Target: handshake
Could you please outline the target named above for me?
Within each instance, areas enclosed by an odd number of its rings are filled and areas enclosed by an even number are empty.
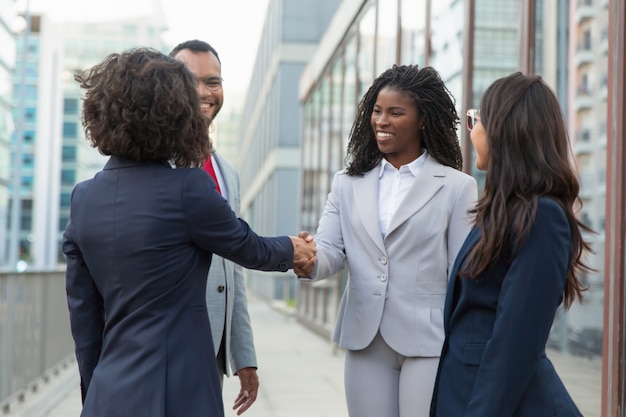
[[[316,261],[316,244],[314,240],[314,237],[307,232],[301,231],[297,237],[290,236],[291,239],[294,246],[294,259],[293,261],[294,265],[293,269],[298,277],[307,277],[311,275]]]

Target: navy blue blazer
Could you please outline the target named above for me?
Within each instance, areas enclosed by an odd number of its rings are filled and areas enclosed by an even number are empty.
[[[445,336],[431,407],[431,417],[522,417],[581,416],[545,353],[545,347],[557,308],[561,304],[572,250],[570,225],[562,208],[553,199],[539,198],[537,214],[529,234],[522,242],[518,252],[510,262],[500,259],[476,279],[460,278],[457,273],[480,236],[479,228],[474,228],[467,238],[457,257],[450,278],[444,309]]]
[[[221,392],[205,299],[207,274],[213,253],[253,269],[285,271],[293,265],[293,245],[288,237],[264,238],[257,236],[243,220],[237,219],[226,201],[217,193],[214,183],[202,169],[173,169],[168,165],[151,162],[138,163],[113,156],[93,179],[78,184],[72,193],[70,218],[63,237],[63,250],[67,256],[66,286],[72,333],[74,338],[83,395],[83,416],[150,417],[200,417],[224,415]]]

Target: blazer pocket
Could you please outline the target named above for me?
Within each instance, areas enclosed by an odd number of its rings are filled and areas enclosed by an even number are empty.
[[[464,354],[463,356],[465,365],[473,365],[478,366],[482,362],[482,358],[485,347],[485,344],[466,344],[464,350]]]
[[[189,313],[190,312],[207,312],[207,308],[206,305],[193,305],[188,308]]]

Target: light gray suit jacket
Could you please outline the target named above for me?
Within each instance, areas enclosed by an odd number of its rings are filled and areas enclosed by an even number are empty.
[[[246,293],[242,267],[234,263],[214,254],[209,271],[207,283],[206,299],[216,356],[225,330],[226,375],[231,375],[231,371],[236,372],[240,369],[247,367],[257,367],[257,360],[254,347],[253,336],[247,305]],[[214,156],[226,187],[228,196],[228,202],[235,214],[239,217],[240,205],[239,179],[236,170],[224,159],[213,150]]]
[[[365,349],[379,331],[389,346],[400,354],[407,356],[439,357],[444,339],[443,308],[448,276],[456,256],[471,228],[471,219],[467,211],[475,206],[477,195],[476,181],[470,176],[452,168],[439,164],[432,156],[428,156],[406,196],[391,219],[386,236],[382,236],[378,210],[379,166],[360,177],[350,176],[343,171],[336,174],[315,238],[317,245],[317,261],[311,277],[302,280],[315,280],[327,278],[343,268],[346,260],[350,275],[342,299],[333,338],[343,348],[353,350]]]

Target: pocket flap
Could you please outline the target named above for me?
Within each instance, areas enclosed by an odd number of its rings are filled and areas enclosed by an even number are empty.
[[[485,347],[485,344],[467,344],[464,349],[464,363],[467,365],[480,365]]]

